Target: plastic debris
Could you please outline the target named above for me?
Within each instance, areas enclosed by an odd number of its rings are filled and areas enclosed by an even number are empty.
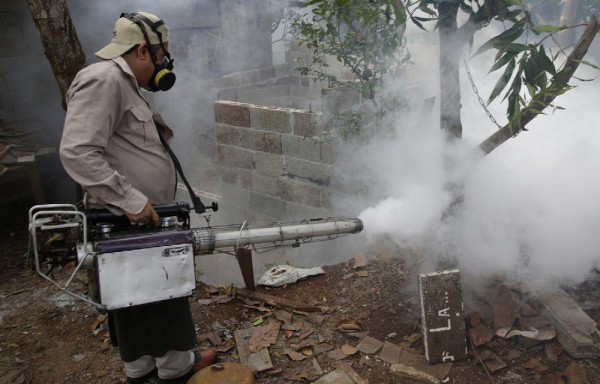
[[[262,285],[274,287],[279,287],[297,282],[299,280],[306,277],[325,273],[322,267],[304,268],[299,268],[288,265],[277,265],[268,269],[258,282],[259,285]]]

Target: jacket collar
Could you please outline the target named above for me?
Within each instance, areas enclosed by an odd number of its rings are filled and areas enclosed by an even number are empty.
[[[128,64],[121,56],[118,57],[111,60],[116,64],[116,65],[120,67],[123,72],[127,75],[132,82],[135,88],[141,96],[145,99],[145,98],[141,92],[141,88],[139,86],[136,78]]]

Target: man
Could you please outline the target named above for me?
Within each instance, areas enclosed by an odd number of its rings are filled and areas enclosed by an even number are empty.
[[[159,224],[160,219],[151,204],[173,202],[176,183],[176,174],[173,163],[161,141],[159,134],[167,141],[172,137],[172,132],[150,108],[140,90],[168,90],[175,81],[168,49],[168,28],[158,17],[149,13],[138,11],[132,14],[124,14],[116,21],[111,42],[95,54],[104,61],[85,67],[77,74],[67,94],[67,112],[60,149],[60,156],[66,171],[86,191],[85,202],[87,207],[104,207],[125,214],[132,223]],[[217,352],[209,350],[194,354],[195,330],[188,299],[184,297],[170,300],[109,311],[109,327],[113,345],[118,346],[121,357],[125,364],[127,383],[147,383],[156,375],[165,382],[185,383],[188,377],[196,371],[215,362]]]

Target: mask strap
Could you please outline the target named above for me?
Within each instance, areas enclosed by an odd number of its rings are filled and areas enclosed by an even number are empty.
[[[130,20],[140,27],[150,51],[152,57],[155,62],[157,61],[156,56],[153,50],[152,45],[143,24],[145,24],[150,27],[151,30],[157,35],[159,40],[159,44],[163,50],[165,56],[168,60],[168,64],[169,69],[172,69],[173,64],[172,64],[174,60],[172,60],[170,54],[164,45],[162,34],[158,29],[160,26],[165,24],[161,18],[156,22],[152,22],[150,19],[138,13],[129,14],[123,13],[120,15]]]

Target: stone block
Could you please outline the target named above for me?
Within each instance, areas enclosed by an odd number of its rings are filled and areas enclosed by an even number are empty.
[[[341,90],[338,88],[333,88],[329,89],[321,89],[323,109],[331,112],[336,111],[345,111],[354,107],[361,104],[361,96],[359,92],[351,90]]]
[[[252,223],[264,222],[271,223],[276,221],[280,219],[280,218],[273,216],[266,215],[260,212],[255,211],[251,210],[245,210],[243,213],[243,220],[246,220]]]
[[[278,186],[278,178],[270,176],[264,176],[258,173],[254,173],[253,177],[253,181],[252,190],[260,193],[272,196],[277,197],[279,189]]]
[[[254,106],[254,107],[250,109],[250,123],[252,128],[261,130],[272,131],[283,133],[291,133],[291,110],[282,108],[270,108]]]
[[[246,129],[241,132],[241,146],[245,149],[266,152],[278,155],[282,155],[282,145],[281,134],[277,132],[265,131],[250,129]]]
[[[328,210],[333,210],[333,204],[332,197],[333,193],[331,189],[332,188],[324,188],[321,194],[321,207]]]
[[[558,336],[558,340],[568,353],[575,358],[596,358],[600,356],[600,331],[596,322],[587,315],[571,296],[561,289],[556,289],[547,291],[535,293],[530,300],[534,307],[555,326]]]
[[[218,170],[219,180],[223,183],[229,184],[232,185],[237,185],[238,183],[238,168],[228,166],[220,165],[219,167],[218,165]]]
[[[216,143],[233,146],[240,146],[240,129],[235,127],[224,125],[217,125],[216,130]]]
[[[287,175],[291,178],[310,182],[320,186],[329,186],[332,172],[332,167],[329,165],[321,163],[286,157],[287,167]]]
[[[244,127],[250,127],[250,106],[246,104],[228,101],[219,100],[214,102],[214,106],[215,122],[228,125]]]
[[[281,77],[287,75],[294,71],[291,70],[290,64],[281,64],[283,65],[279,65],[275,66],[276,73],[276,77]]]
[[[287,212],[284,219],[293,219],[295,220],[301,218],[305,219],[326,218],[331,216],[331,212],[321,208],[312,207],[295,203],[289,202],[287,205]]]
[[[244,210],[250,208],[250,192],[242,188],[232,185],[226,184],[222,184],[221,189],[222,201],[227,202],[227,204]]]
[[[452,270],[419,275],[418,280],[420,301],[422,313],[422,326],[426,360],[431,364],[450,362],[467,358],[467,354],[460,274],[459,270]]]
[[[239,184],[242,188],[250,190],[254,189],[253,188],[253,182],[254,172],[253,170],[243,169],[240,168],[238,171],[238,176]]]
[[[269,68],[264,68],[259,70],[259,77],[261,81],[262,81],[275,78],[277,76],[277,72],[276,67],[267,67]]]
[[[330,164],[333,162],[333,148],[331,143],[327,143],[308,137],[302,137],[294,135],[282,135],[282,148],[284,156],[305,160]]]
[[[245,91],[238,91],[238,101],[243,102],[254,104],[260,104],[265,105],[264,100],[275,98],[287,98],[289,95],[289,85],[266,85],[254,85],[253,89]]]
[[[276,177],[280,177],[286,174],[286,171],[284,161],[284,157],[281,156],[263,152],[255,152],[254,155],[254,166],[257,172],[263,175]]]
[[[240,73],[241,77],[241,83],[244,84],[248,84],[257,82],[260,78],[260,74],[259,70],[251,70],[249,71],[245,71]]]
[[[287,206],[285,202],[277,198],[269,196],[254,192],[249,192],[249,210],[256,211],[264,215],[275,217],[282,217],[287,210]]]
[[[323,188],[308,184],[286,179],[280,179],[278,182],[278,196],[284,200],[314,207],[321,207],[321,193]]]
[[[240,148],[222,145],[218,144],[217,147],[217,159],[220,164],[225,165],[241,168],[252,169],[254,165],[253,155],[251,151],[245,150]]]
[[[221,101],[229,101],[236,102],[238,101],[237,88],[230,88],[228,89],[222,89],[218,91],[217,98]],[[215,114],[215,120],[217,116]]]
[[[233,87],[234,86],[233,77],[231,76],[222,76],[224,77],[217,78],[212,80],[212,84],[215,88],[220,89]]]
[[[313,113],[301,111],[296,111],[292,113],[293,123],[293,134],[298,136],[305,137],[313,137],[321,134],[321,128],[319,125],[319,120],[322,114],[318,113]]]

